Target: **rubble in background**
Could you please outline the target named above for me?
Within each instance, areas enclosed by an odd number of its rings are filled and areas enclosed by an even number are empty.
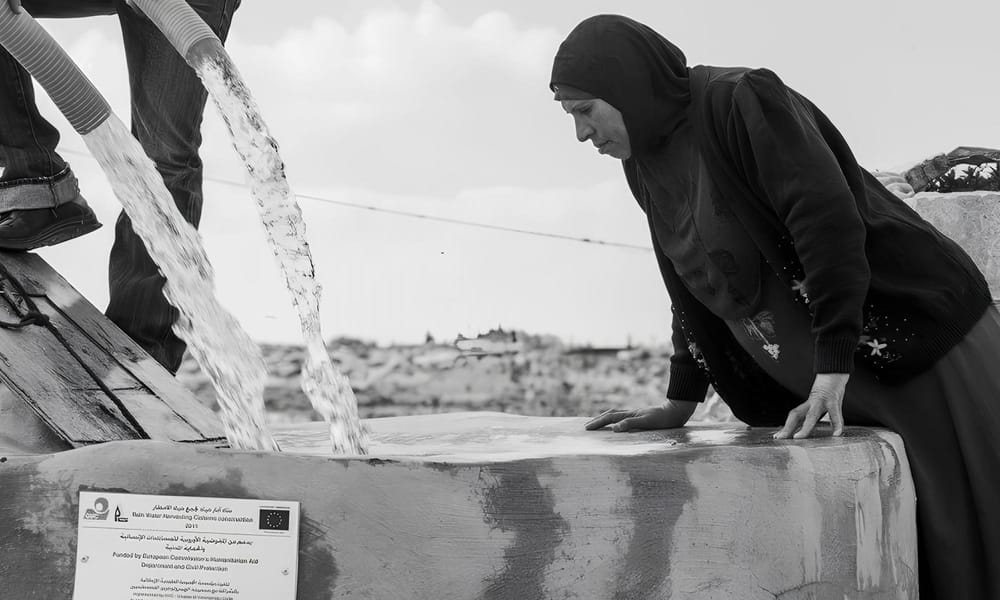
[[[978,166],[989,163],[997,163],[1000,159],[1000,150],[986,148],[961,146],[946,154],[940,154],[925,160],[908,169],[901,175],[911,187],[913,192],[922,192],[936,179],[940,178],[954,168],[963,165]],[[890,190],[895,191],[891,186]]]
[[[334,363],[352,382],[361,418],[482,410],[538,416],[590,416],[610,408],[643,407],[664,402],[671,350],[667,347],[602,348],[566,347],[557,337],[513,333],[513,344],[505,342],[493,332],[480,337],[490,343],[471,343],[475,338],[461,338],[453,345],[430,342],[418,345],[382,346],[350,338],[339,338],[328,343]],[[269,373],[264,395],[269,422],[288,422],[318,420],[300,387],[301,367],[305,354],[303,347],[263,344],[261,348]],[[200,399],[215,408],[215,395],[207,378],[187,356],[177,376]],[[727,422],[734,420],[727,407],[710,392],[709,399],[696,413],[694,419]]]

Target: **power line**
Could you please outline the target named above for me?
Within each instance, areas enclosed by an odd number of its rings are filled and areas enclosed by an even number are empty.
[[[296,197],[335,205],[349,208],[449,224],[520,234],[553,239],[598,245],[602,246],[650,252],[651,247],[619,242],[517,228],[413,212],[386,208],[376,206],[337,200],[313,195],[295,193]],[[206,181],[243,188],[248,187],[246,183],[211,177],[202,177]],[[90,154],[82,151],[66,149],[58,150],[63,153],[92,158]]]

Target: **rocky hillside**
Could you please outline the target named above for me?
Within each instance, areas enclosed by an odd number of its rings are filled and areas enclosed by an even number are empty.
[[[411,346],[381,346],[354,339],[336,339],[327,344],[336,366],[351,379],[362,418],[476,410],[489,410],[541,416],[591,416],[611,407],[637,407],[662,403],[666,393],[670,348],[578,348],[565,346],[556,338],[495,331],[473,339],[460,338],[451,344],[429,342]],[[318,419],[299,386],[304,349],[296,346],[262,345],[262,351],[270,373],[264,397],[271,422],[304,421]],[[217,408],[213,388],[190,356],[186,358],[177,377],[205,402]],[[722,422],[732,418],[725,406],[711,397],[694,417]]]

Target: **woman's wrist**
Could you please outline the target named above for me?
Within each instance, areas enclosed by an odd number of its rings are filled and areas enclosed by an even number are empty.
[[[700,403],[696,401],[678,400],[668,398],[664,405],[665,410],[671,415],[671,421],[675,423],[671,426],[678,427],[683,426],[691,417]]]

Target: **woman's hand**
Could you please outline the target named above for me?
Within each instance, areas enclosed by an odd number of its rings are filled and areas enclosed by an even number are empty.
[[[18,14],[22,12],[22,0],[8,0],[8,4],[11,10],[14,14]]]
[[[774,439],[786,439],[792,437],[799,439],[809,437],[819,419],[825,414],[829,414],[831,423],[833,427],[833,436],[842,436],[844,424],[842,410],[844,394],[849,377],[848,373],[819,373],[816,377],[807,401],[791,410],[788,415],[785,425],[781,430],[774,434]]]
[[[586,423],[585,428],[589,430],[599,429],[610,424],[614,432],[625,432],[633,430],[665,429],[682,427],[693,413],[697,406],[698,402],[678,401],[668,399],[664,405],[637,409],[610,409]]]

